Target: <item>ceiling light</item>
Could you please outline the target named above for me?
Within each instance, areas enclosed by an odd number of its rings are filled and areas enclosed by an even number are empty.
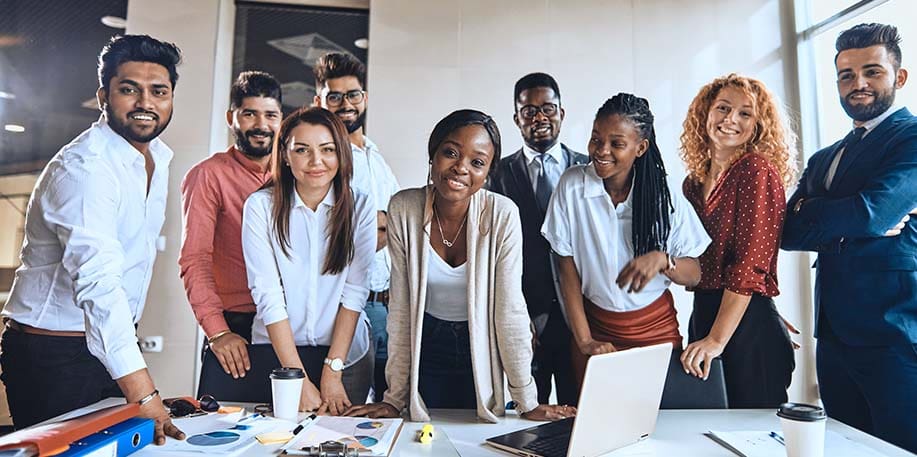
[[[15,133],[21,133],[25,131],[25,127],[21,125],[13,124],[7,124],[4,126],[4,130]]]
[[[120,17],[114,16],[105,16],[101,18],[101,22],[105,25],[112,28],[121,29],[125,29],[127,24],[126,19]]]
[[[363,49],[368,49],[368,47],[369,43],[367,38],[360,38],[354,41],[354,45],[358,48]]]
[[[0,99],[7,99],[11,100],[16,98],[15,94],[9,92],[1,91],[0,92]]]

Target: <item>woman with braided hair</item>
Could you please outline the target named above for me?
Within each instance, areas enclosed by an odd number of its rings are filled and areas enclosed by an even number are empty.
[[[697,215],[680,193],[670,192],[653,125],[654,118],[646,99],[622,93],[606,101],[596,114],[588,147],[591,163],[569,168],[561,178],[551,200],[541,232],[557,255],[562,298],[574,338],[571,350],[575,377],[581,385],[588,356],[670,341],[679,353],[682,343],[672,296],[667,287],[672,283],[690,286],[698,283],[701,273],[697,257],[704,252],[710,241]]]

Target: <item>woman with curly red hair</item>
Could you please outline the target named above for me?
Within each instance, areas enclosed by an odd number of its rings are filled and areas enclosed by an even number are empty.
[[[778,295],[776,267],[780,236],[786,210],[786,186],[795,176],[795,135],[782,123],[777,101],[759,80],[732,74],[717,79],[703,87],[690,105],[681,138],[681,155],[688,168],[688,175],[683,185],[685,195],[695,208],[713,242],[700,258],[702,276],[694,291],[694,306],[689,329],[689,343],[680,358],[686,372],[707,379],[711,359],[722,356],[729,406],[735,408],[771,408],[785,402],[795,362],[787,329],[771,298]]]

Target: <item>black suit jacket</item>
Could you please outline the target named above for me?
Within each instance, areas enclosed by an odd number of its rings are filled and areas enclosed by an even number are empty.
[[[523,293],[527,303],[529,313],[536,325],[536,334],[540,334],[546,321],[546,315],[558,304],[552,271],[551,248],[540,232],[546,214],[538,207],[530,178],[524,153],[521,149],[500,161],[496,175],[489,184],[490,190],[508,196],[519,208],[523,235]],[[573,151],[561,144],[567,167],[588,163],[588,156]]]

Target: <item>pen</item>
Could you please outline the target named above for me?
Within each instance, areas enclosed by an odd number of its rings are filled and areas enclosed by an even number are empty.
[[[295,435],[302,431],[304,427],[312,421],[316,419],[316,414],[312,413],[314,414],[311,414],[298,425],[293,429],[292,433]]]
[[[769,434],[769,436],[781,444],[785,446],[785,443],[783,437],[779,434],[775,432],[771,431]]]

